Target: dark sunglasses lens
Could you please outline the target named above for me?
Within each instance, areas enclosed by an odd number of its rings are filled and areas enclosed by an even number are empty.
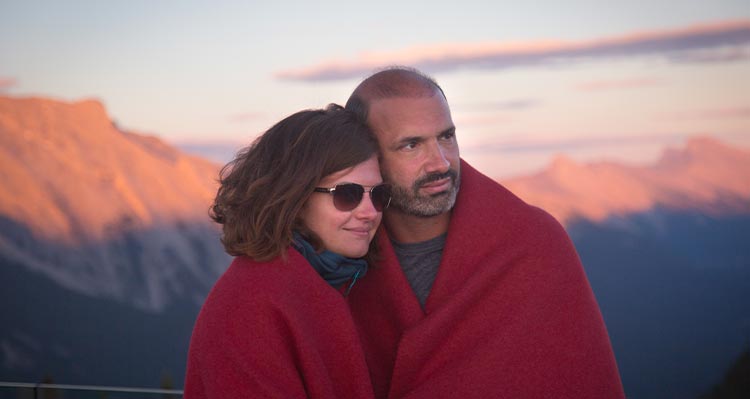
[[[364,189],[361,185],[355,184],[342,184],[336,186],[333,197],[335,207],[341,211],[350,211],[356,208],[362,199],[364,193]]]
[[[386,184],[381,184],[373,187],[370,194],[372,202],[374,207],[377,211],[381,212],[389,205],[391,197],[391,193],[390,186]]]

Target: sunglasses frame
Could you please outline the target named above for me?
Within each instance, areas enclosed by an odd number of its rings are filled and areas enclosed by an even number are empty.
[[[373,206],[378,212],[382,212],[389,207],[392,199],[390,192],[391,185],[387,183],[382,183],[369,187],[356,183],[345,182],[337,184],[333,187],[315,187],[313,192],[331,194],[333,199],[334,205],[337,210],[345,212],[354,210],[360,205],[364,198],[364,194],[368,193],[370,197],[370,200]],[[341,186],[349,186],[347,185],[357,186],[363,190],[361,196],[351,209],[342,209],[337,206],[335,198],[337,188]],[[372,193],[374,189],[379,187],[383,187],[389,190],[389,193],[387,203],[383,205],[382,209],[377,209],[373,200]]]

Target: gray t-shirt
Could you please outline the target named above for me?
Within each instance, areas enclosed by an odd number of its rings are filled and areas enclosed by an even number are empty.
[[[441,259],[443,247],[444,247],[447,234],[443,234],[435,238],[426,241],[415,243],[401,243],[391,240],[397,257],[409,283],[423,308],[435,279]]]

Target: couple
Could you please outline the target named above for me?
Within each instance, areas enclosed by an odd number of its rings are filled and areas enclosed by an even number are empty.
[[[214,287],[200,313],[191,340],[184,398],[517,398],[620,398],[624,395],[604,323],[576,253],[562,227],[547,213],[528,205],[460,159],[454,126],[444,92],[432,78],[410,68],[391,68],[368,77],[356,88],[344,108],[332,106],[325,110],[301,111],[277,123],[224,169],[212,216],[223,228],[223,245],[236,259]]]

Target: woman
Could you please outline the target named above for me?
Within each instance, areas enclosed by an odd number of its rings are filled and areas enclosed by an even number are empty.
[[[212,211],[212,218],[223,226],[223,243],[227,252],[237,257],[214,286],[201,310],[191,338],[184,398],[246,398],[251,397],[370,398],[373,393],[360,342],[346,302],[346,295],[366,273],[368,250],[381,219],[381,212],[390,202],[390,189],[382,182],[377,157],[377,144],[367,127],[338,105],[325,110],[303,111],[286,118],[271,128],[222,170],[219,190]]]

